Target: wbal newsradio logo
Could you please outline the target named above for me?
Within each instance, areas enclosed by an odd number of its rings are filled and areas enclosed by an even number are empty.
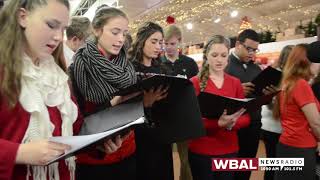
[[[259,170],[272,171],[302,171],[304,164],[304,158],[212,158],[212,170],[215,171],[255,171]]]

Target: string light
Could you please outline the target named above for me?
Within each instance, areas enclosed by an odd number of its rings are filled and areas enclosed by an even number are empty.
[[[177,25],[187,24],[191,19],[198,20],[192,23],[195,26],[205,26],[214,27],[212,22],[218,21],[218,18],[212,20],[212,14],[207,12],[215,12],[215,17],[226,18],[223,22],[224,23],[218,22],[225,30],[224,32],[226,36],[236,36],[240,28],[239,20],[234,20],[230,19],[230,10],[235,9],[242,12],[248,12],[258,6],[264,7],[264,3],[269,2],[269,0],[213,0],[215,1],[205,0],[200,1],[196,0],[170,0],[167,4],[150,12],[147,14],[137,17],[138,18],[129,24],[132,34],[135,34],[137,30],[144,22],[149,21],[155,22],[164,27],[167,25],[165,20],[168,15],[175,17]],[[286,5],[284,10],[282,9],[276,13],[270,13],[270,15],[258,16],[250,17],[252,28],[259,31],[264,31],[268,30],[273,31],[277,31],[279,25],[283,29],[290,27],[295,27],[294,23],[298,24],[300,20],[309,20],[314,17],[319,13],[317,9],[310,6],[304,7],[302,0],[290,0],[290,4]],[[301,17],[301,19],[292,19],[289,14],[294,12],[296,17]],[[203,37],[209,34],[203,33]],[[199,39],[204,38],[199,36]],[[249,15],[248,13],[243,15]],[[210,32],[211,34],[215,32]]]

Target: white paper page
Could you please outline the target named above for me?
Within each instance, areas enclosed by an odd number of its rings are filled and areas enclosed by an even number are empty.
[[[118,128],[104,132],[90,135],[74,136],[67,136],[61,137],[63,136],[51,137],[50,136],[49,141],[54,142],[56,142],[66,144],[71,146],[71,149],[67,151],[66,151],[64,155],[72,153],[92,143],[100,140],[123,129],[124,129],[136,124],[141,124],[145,122],[145,118],[143,117],[140,118],[128,124]],[[57,158],[56,158],[48,163],[49,164],[59,158],[58,156]]]
[[[248,102],[254,99],[255,98],[242,98],[244,99],[230,97],[224,96],[222,97],[226,97],[226,98],[235,100],[244,102]]]

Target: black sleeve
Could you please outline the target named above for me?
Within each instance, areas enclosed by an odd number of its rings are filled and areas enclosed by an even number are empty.
[[[150,122],[151,120],[152,108],[150,107],[144,107],[144,114],[147,121]]]
[[[192,59],[191,63],[191,67],[192,71],[191,72],[190,77],[187,78],[191,78],[197,75],[199,71],[199,69],[197,63]]]
[[[314,94],[318,100],[319,102],[320,100],[320,82],[318,83],[316,83],[312,85],[312,89]]]

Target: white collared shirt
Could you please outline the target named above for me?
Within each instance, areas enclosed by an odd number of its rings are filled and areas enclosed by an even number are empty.
[[[63,46],[64,51],[64,55],[66,60],[66,64],[67,68],[72,64],[73,60],[73,55],[76,53],[70,48],[69,47],[65,42]]]
[[[236,57],[238,60],[239,62],[240,60],[240,58],[233,52],[232,51],[232,55]],[[247,69],[247,64],[244,63],[242,64],[244,69]]]

